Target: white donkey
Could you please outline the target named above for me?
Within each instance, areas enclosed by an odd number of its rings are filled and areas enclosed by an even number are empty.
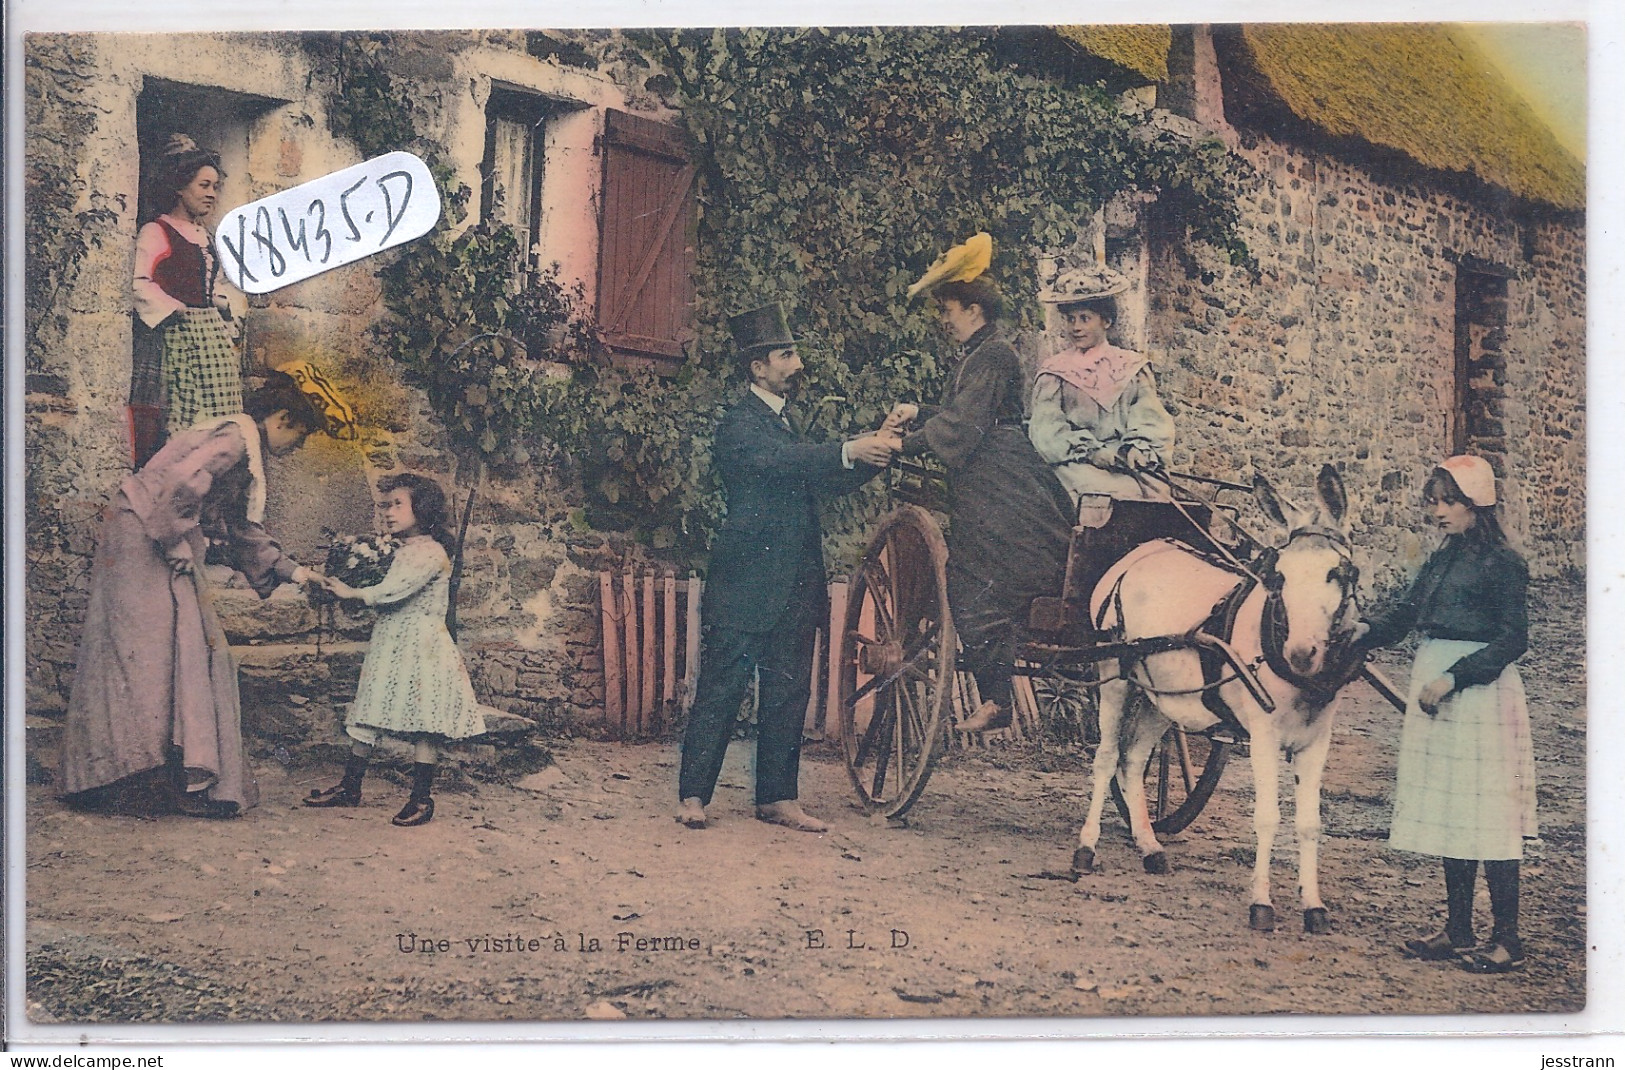
[[[1255,476],[1254,493],[1266,511],[1289,531],[1285,544],[1252,562],[1247,573],[1226,567],[1175,542],[1161,541],[1141,546],[1112,568],[1095,589],[1091,610],[1097,625],[1129,641],[1198,631],[1231,592],[1239,601],[1228,643],[1274,704],[1269,713],[1228,665],[1217,687],[1218,695],[1250,733],[1257,840],[1249,923],[1253,929],[1270,931],[1276,924],[1269,886],[1271,848],[1280,822],[1279,761],[1283,752],[1294,771],[1300,885],[1306,932],[1329,933],[1330,923],[1319,893],[1317,865],[1321,822],[1319,797],[1338,691],[1364,662],[1349,642],[1358,619],[1355,593],[1358,577],[1342,527],[1347,501],[1338,473],[1328,464],[1318,473],[1318,508],[1303,510],[1282,499],[1266,480]],[[1150,824],[1143,776],[1151,751],[1171,721],[1187,731],[1201,732],[1220,720],[1203,702],[1204,672],[1195,649],[1177,649],[1124,660],[1120,673],[1099,688],[1101,743],[1093,761],[1093,793],[1073,861],[1075,873],[1092,872],[1105,798],[1115,774],[1126,801],[1133,835],[1147,873],[1167,872],[1166,856]],[[1133,688],[1144,692],[1150,701],[1131,701]]]

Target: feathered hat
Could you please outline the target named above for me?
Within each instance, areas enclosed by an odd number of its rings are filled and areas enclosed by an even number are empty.
[[[986,271],[992,261],[992,236],[985,232],[979,232],[963,243],[955,246],[937,258],[920,279],[909,288],[907,295],[910,300],[944,283],[969,281],[976,278]]]
[[[279,365],[275,370],[290,376],[299,390],[309,398],[314,408],[323,414],[326,421],[326,433],[335,439],[352,440],[358,438],[357,415],[353,407],[320,370],[307,360],[296,360]]]
[[[1130,288],[1130,280],[1104,264],[1094,263],[1060,272],[1038,296],[1043,304],[1066,305],[1122,294]]]

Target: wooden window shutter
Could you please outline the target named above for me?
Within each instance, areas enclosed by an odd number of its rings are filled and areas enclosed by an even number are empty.
[[[663,358],[682,358],[683,344],[691,336],[694,202],[694,171],[682,134],[677,128],[611,109],[606,114],[598,292],[598,323],[608,344],[618,350]]]

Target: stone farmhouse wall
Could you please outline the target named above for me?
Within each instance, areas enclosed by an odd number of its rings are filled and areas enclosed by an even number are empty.
[[[92,34],[31,37],[29,154],[74,176],[80,208],[109,205],[113,220],[87,236],[87,254],[29,347],[26,390],[27,520],[26,670],[32,711],[60,710],[68,693],[102,510],[129,467],[124,411],[131,371],[130,278],[139,199],[138,111],[146,89],[215,102],[210,117],[175,125],[223,154],[226,209],[361,161],[353,145],[330,134],[321,71],[295,36],[211,34],[186,37]],[[603,705],[597,570],[643,559],[632,540],[588,530],[580,521],[580,491],[540,468],[524,477],[488,480],[481,489],[468,536],[460,601],[461,642],[483,701],[555,723],[592,723]],[[360,411],[362,436],[353,443],[314,436],[303,451],[269,466],[268,527],[302,561],[316,558],[327,527],[345,533],[372,530],[372,486],[381,474],[404,468],[428,472],[465,495],[469,484],[421,392],[404,383],[392,362],[368,354],[364,333],[383,311],[374,261],[362,261],[258,298],[235,295],[248,373],[307,358],[327,372]],[[620,72],[561,65],[530,54],[524,33],[415,34],[390,57],[393,71],[416,95],[423,134],[440,145],[472,193],[467,224],[479,221],[487,102],[494,87],[519,88],[561,104],[546,129],[548,180],[540,230],[546,254],[592,298],[596,282],[598,142],[608,108],[660,113],[660,105]],[[326,622],[289,589],[263,604],[246,591],[221,590],[221,611],[234,645],[242,646],[245,686],[284,676],[305,695],[332,684],[335,702],[348,697],[366,621]],[[336,653],[346,680],[332,681],[320,662]]]
[[[1585,567],[1585,242],[1583,221],[1520,216],[1503,200],[1454,192],[1420,176],[1403,181],[1337,157],[1245,133],[1238,148],[1261,178],[1243,205],[1244,236],[1258,263],[1258,273],[1190,259],[1168,241],[1151,240],[1146,342],[1159,356],[1159,384],[1179,423],[1174,466],[1217,475],[1263,473],[1282,486],[1308,491],[1322,462],[1341,470],[1351,499],[1352,533],[1370,584],[1386,590],[1414,572],[1436,541],[1424,532],[1419,490],[1435,463],[1450,453],[1459,270],[1481,264],[1506,273],[1503,329],[1480,332],[1471,369],[1477,412],[1469,425],[1469,448],[1490,458],[1502,478],[1505,525],[1539,577],[1573,575]]]

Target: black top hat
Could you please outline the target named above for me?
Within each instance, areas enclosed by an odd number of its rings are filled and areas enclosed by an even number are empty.
[[[782,304],[773,303],[730,317],[728,324],[737,352],[741,354],[751,353],[760,349],[768,350],[794,347],[798,341],[791,336]]]

